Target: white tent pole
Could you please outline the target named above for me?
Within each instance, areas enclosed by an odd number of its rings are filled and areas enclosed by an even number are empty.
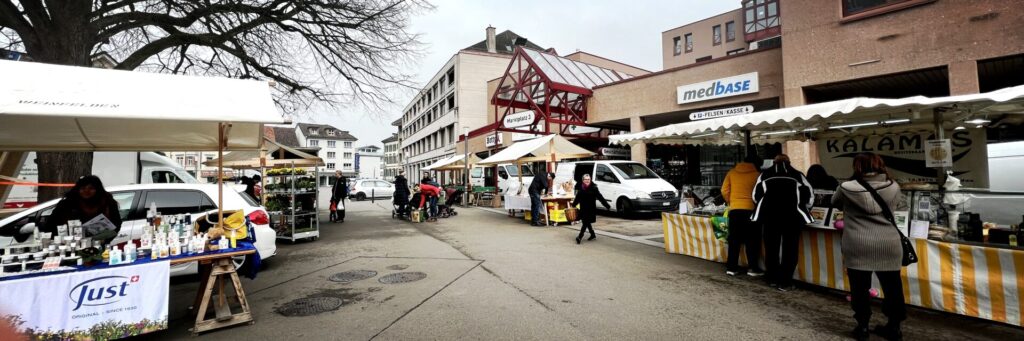
[[[223,228],[223,153],[225,136],[224,135],[224,123],[218,123],[218,157],[217,168],[218,190],[218,227]]]

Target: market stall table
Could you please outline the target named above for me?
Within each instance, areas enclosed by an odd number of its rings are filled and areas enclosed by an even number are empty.
[[[112,339],[138,335],[166,329],[168,320],[169,284],[169,270],[171,265],[200,261],[202,283],[195,298],[197,317],[193,335],[203,332],[253,321],[243,288],[231,261],[232,257],[255,254],[257,249],[249,242],[240,242],[237,248],[158,259],[141,259],[125,264],[63,267],[53,271],[35,271],[0,277],[0,291],[8,296],[0,306],[9,320],[22,322],[26,328],[24,332],[33,337],[50,337],[71,338],[88,336],[93,338]],[[241,309],[239,313],[231,314],[224,285],[229,280],[234,287],[234,297]],[[206,314],[216,289],[215,318],[207,319]]]

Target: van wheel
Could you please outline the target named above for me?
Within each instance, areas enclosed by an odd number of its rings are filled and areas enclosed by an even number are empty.
[[[617,203],[616,207],[618,212],[624,216],[632,214],[633,210],[631,202],[625,198],[620,198]]]
[[[363,201],[367,198],[365,193],[357,193],[356,196],[356,200],[359,201]]]

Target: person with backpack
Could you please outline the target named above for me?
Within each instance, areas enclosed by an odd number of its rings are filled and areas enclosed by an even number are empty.
[[[792,278],[797,265],[800,236],[803,226],[814,221],[809,212],[813,199],[812,188],[805,176],[791,166],[789,157],[783,153],[775,157],[773,165],[761,173],[754,187],[752,196],[756,205],[751,219],[763,226],[764,234],[766,275],[769,285],[785,292],[795,289]]]
[[[870,290],[872,283],[871,274],[877,276],[884,295],[882,309],[888,320],[887,325],[875,327],[875,333],[888,340],[902,340],[900,324],[906,317],[903,285],[900,275],[904,254],[901,234],[895,224],[892,211],[906,205],[900,187],[889,174],[882,158],[874,153],[863,153],[853,158],[853,175],[850,181],[843,182],[832,197],[832,206],[844,212],[841,246],[843,262],[847,270],[851,293],[851,305],[857,325],[853,331],[853,336],[858,340],[869,340],[868,325],[872,314]]]

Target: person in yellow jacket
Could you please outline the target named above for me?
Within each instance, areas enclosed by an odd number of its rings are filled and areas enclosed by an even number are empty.
[[[764,272],[759,268],[759,258],[761,247],[761,225],[751,220],[755,204],[752,198],[755,184],[760,174],[759,166],[762,160],[753,153],[748,153],[744,160],[727,173],[721,189],[721,193],[729,207],[728,220],[728,252],[726,274],[730,276],[735,276],[741,272],[739,265],[740,248],[745,246],[748,266],[747,275],[754,277],[764,276]]]

